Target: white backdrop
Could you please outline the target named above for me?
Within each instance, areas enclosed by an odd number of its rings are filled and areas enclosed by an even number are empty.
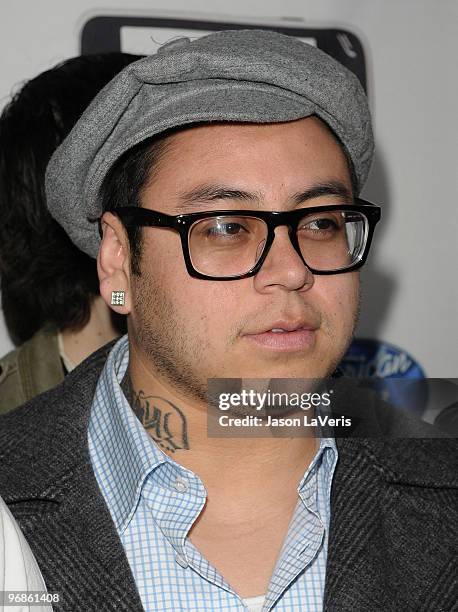
[[[280,24],[302,27],[339,27],[355,33],[363,45],[367,63],[369,92],[373,113],[377,147],[376,161],[362,196],[383,206],[383,219],[376,232],[371,260],[363,272],[363,307],[357,335],[394,343],[411,353],[430,377],[456,377],[458,369],[457,345],[458,331],[457,303],[458,225],[458,127],[457,117],[458,83],[456,68],[458,53],[458,3],[454,0],[268,0],[261,2],[250,0],[167,0],[167,9],[156,0],[131,2],[119,0],[74,0],[65,3],[60,0],[2,0],[0,11],[0,108],[19,83],[64,59],[79,53],[81,28],[91,16],[114,14],[175,17]],[[12,347],[0,316],[0,355]]]

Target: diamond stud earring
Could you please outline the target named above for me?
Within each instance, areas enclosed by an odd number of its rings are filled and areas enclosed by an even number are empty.
[[[125,291],[119,290],[117,291],[112,291],[111,296],[111,305],[117,305],[124,306],[125,304]]]

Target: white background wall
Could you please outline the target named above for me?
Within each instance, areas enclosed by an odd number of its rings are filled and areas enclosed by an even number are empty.
[[[377,144],[377,155],[370,179],[362,197],[383,205],[383,220],[377,231],[371,260],[363,273],[364,303],[358,334],[391,342],[409,351],[424,368],[428,376],[457,377],[458,231],[458,123],[457,119],[458,97],[457,61],[458,53],[458,3],[454,0],[238,0],[168,0],[163,5],[157,0],[130,2],[126,0],[46,0],[34,1],[2,0],[0,7],[0,108],[19,83],[62,60],[78,53],[81,27],[92,14],[114,14],[213,17],[248,21],[292,19],[289,24],[316,27],[331,26],[347,28],[359,37],[365,48]],[[11,347],[0,315],[0,355]]]

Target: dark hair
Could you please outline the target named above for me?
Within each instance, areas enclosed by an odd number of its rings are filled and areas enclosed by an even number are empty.
[[[113,211],[117,208],[128,206],[141,206],[141,199],[142,191],[153,177],[154,171],[158,166],[160,160],[168,148],[170,135],[185,128],[181,126],[162,132],[161,134],[150,137],[125,152],[111,167],[105,178],[100,191],[101,203],[103,212]],[[129,240],[130,256],[130,267],[133,274],[140,276],[141,236],[141,228],[131,227],[125,229]]]
[[[96,265],[92,259],[75,247],[62,228],[50,215],[46,207],[44,181],[46,166],[53,152],[70,131],[88,105],[101,89],[123,68],[141,57],[127,54],[112,53],[71,58],[26,83],[3,110],[0,120],[0,266],[2,308],[6,324],[13,342],[19,344],[30,338],[43,325],[51,323],[61,330],[82,328],[88,322],[92,300],[99,293]]]
[[[119,207],[130,206],[141,206],[141,193],[152,178],[160,160],[168,148],[169,137],[173,134],[188,128],[204,124],[202,123],[194,123],[169,129],[158,135],[150,137],[126,151],[113,165],[107,174],[101,187],[100,194],[103,212],[112,211]],[[129,227],[125,229],[129,240],[131,270],[133,274],[140,275],[141,240],[141,228]],[[345,146],[326,123],[322,122],[328,130],[342,150],[347,162],[353,193],[358,194],[358,183],[352,160]]]

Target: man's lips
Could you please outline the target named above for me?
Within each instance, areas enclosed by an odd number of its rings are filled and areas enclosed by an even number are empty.
[[[308,322],[298,322],[281,320],[273,323],[258,332],[245,334],[245,337],[250,341],[254,342],[258,345],[266,348],[281,351],[295,351],[308,349],[312,347],[315,341],[315,333],[319,326]]]

